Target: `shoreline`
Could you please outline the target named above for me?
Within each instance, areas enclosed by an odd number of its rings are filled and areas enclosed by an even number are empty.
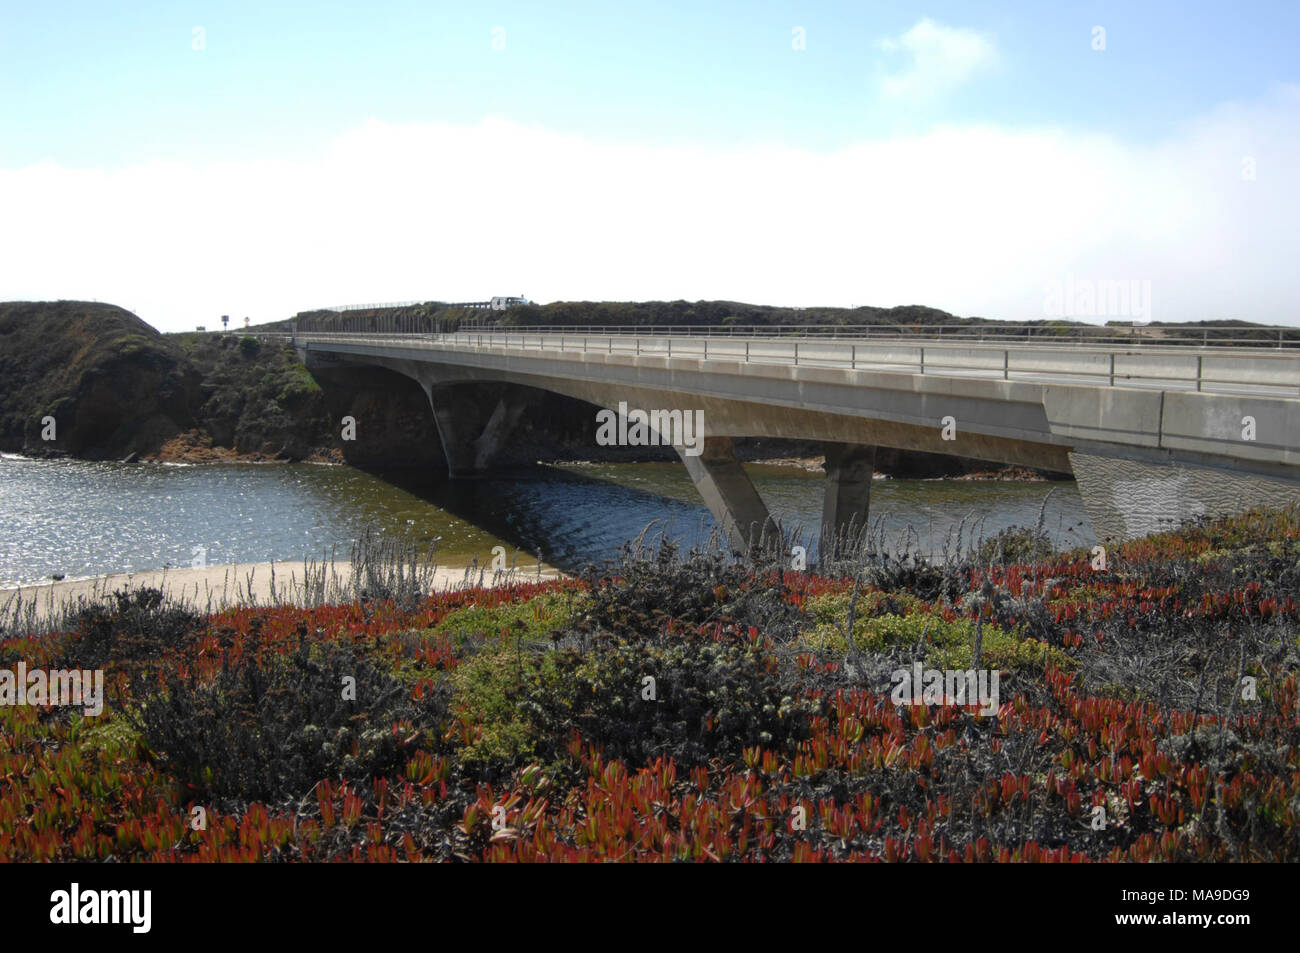
[[[119,460],[96,460],[65,454],[54,453],[34,455],[7,451],[0,453],[0,458],[37,461],[70,460],[81,462],[160,466],[167,467],[255,465],[264,466],[301,464],[319,466],[352,466],[338,454],[313,454],[297,460],[257,453],[242,454],[229,448],[209,448],[200,453],[132,455]],[[1057,481],[1021,465],[1006,465],[962,474],[902,475],[873,471],[873,480],[934,480],[1043,483]],[[773,457],[756,459],[743,459],[742,463],[756,466],[787,467],[820,474],[824,468],[824,457]],[[590,466],[674,462],[665,460],[624,460],[551,458],[534,460],[534,466]]]
[[[93,577],[0,587],[0,609],[14,601],[35,606],[39,616],[77,602],[97,602],[124,587],[133,591],[145,588],[157,588],[170,599],[181,600],[199,608],[214,611],[238,605],[263,606],[294,603],[309,587],[305,570],[314,576],[310,586],[329,597],[337,594],[352,581],[351,562],[313,563],[269,561],[252,563],[229,563],[197,568],[180,568],[104,574]],[[433,591],[443,592],[464,588],[489,588],[514,582],[550,581],[566,577],[560,570],[543,562],[539,573],[535,562],[501,578],[483,565],[472,571],[469,563],[456,565],[437,563],[431,569]]]

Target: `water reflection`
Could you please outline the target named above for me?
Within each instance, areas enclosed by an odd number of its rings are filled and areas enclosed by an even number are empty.
[[[246,464],[184,467],[39,460],[0,456],[0,586],[42,581],[59,572],[71,577],[189,565],[200,550],[208,564],[320,558],[333,548],[342,559],[365,525],[430,542],[447,562],[490,561],[493,546],[503,545],[526,566],[538,557],[568,570],[615,557],[623,543],[654,522],[687,545],[704,542],[713,523],[682,467],[673,463],[539,466],[491,479],[448,482],[418,471],[369,472],[348,467]],[[1091,545],[1092,535],[1074,484],[883,480],[873,487],[872,510],[892,537],[911,524],[923,549],[937,549],[961,519],[980,520],[986,537],[1010,525],[1032,525],[1048,497],[1043,526],[1061,546]],[[789,467],[751,466],[746,468],[775,516],[813,538],[820,523],[822,475]]]

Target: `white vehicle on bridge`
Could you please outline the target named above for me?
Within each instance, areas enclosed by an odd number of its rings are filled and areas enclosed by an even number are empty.
[[[527,305],[532,303],[525,297],[520,296],[516,297],[510,296],[497,296],[490,299],[489,306],[491,310],[505,310],[514,306]]]

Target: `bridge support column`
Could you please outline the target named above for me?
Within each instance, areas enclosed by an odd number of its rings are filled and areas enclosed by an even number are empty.
[[[447,462],[449,478],[455,479],[479,477],[488,470],[491,460],[514,427],[526,406],[522,396],[512,394],[500,399],[482,429],[476,433],[478,416],[466,414],[450,400],[441,400],[435,397],[431,387],[426,384],[425,389],[430,401],[438,433]]]
[[[512,431],[526,407],[526,402],[517,395],[511,395],[500,399],[475,444],[474,469],[480,471],[487,468],[492,458]]]
[[[848,556],[855,552],[867,528],[876,449],[873,445],[825,443],[826,460],[824,466],[826,477],[821,531],[819,545],[819,560],[824,560]]]
[[[767,508],[736,456],[732,439],[728,437],[705,437],[700,455],[688,455],[680,445],[677,449],[696,488],[721,528],[733,549],[747,553],[760,544],[780,539],[780,533]]]

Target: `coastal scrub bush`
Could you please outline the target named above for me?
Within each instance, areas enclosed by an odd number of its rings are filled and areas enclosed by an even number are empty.
[[[158,588],[146,587],[134,590],[120,589],[106,600],[81,607],[72,617],[68,626],[71,633],[59,654],[59,664],[64,667],[95,669],[117,662],[137,662],[156,658],[166,650],[183,645],[204,628],[205,621],[202,616],[170,601]]]
[[[942,597],[951,601],[958,597],[965,589],[961,567],[956,564],[939,566],[916,554],[898,558],[884,556],[862,567],[856,575],[863,585],[891,592],[906,592],[927,601]]]
[[[145,695],[133,717],[145,743],[168,770],[200,791],[224,798],[277,799],[302,796],[321,778],[342,778],[357,783],[400,770],[406,754],[428,730],[441,728],[445,702],[436,691],[416,701],[405,683],[371,663],[351,644],[326,643],[314,645],[303,640],[294,651],[283,655],[250,653],[233,665],[227,653],[220,671],[209,683],[172,673],[159,688]]]
[[[626,549],[616,572],[598,577],[592,569],[586,574],[591,596],[584,621],[591,628],[624,636],[654,636],[669,618],[683,624],[701,624],[723,618],[729,595],[749,583],[750,573],[746,568],[731,561],[721,552],[707,553],[693,550],[683,557],[672,543],[664,542],[651,554],[636,554]]]
[[[1040,528],[1010,527],[983,541],[977,549],[974,558],[977,564],[1001,566],[1033,563],[1050,558],[1055,551],[1050,536]]]
[[[459,756],[467,762],[515,763],[533,756],[548,761],[564,760],[573,733],[605,750],[610,757],[645,758],[670,754],[681,763],[694,763],[710,755],[789,736],[796,723],[781,718],[795,705],[775,658],[743,631],[794,635],[801,613],[784,598],[779,581],[729,561],[724,554],[693,550],[684,556],[665,542],[651,552],[627,550],[617,572],[600,577],[590,572],[586,594],[548,593],[526,603],[484,609],[473,605],[449,614],[436,628],[460,643],[500,636],[499,647],[484,646],[452,674],[454,703],[467,737]],[[655,678],[655,701],[642,699],[646,676]],[[539,637],[549,635],[557,649],[539,647]]]
[[[382,537],[368,526],[353,543],[349,560],[352,570],[349,595],[362,602],[380,603],[391,600],[403,611],[413,611],[435,587],[436,562],[433,547],[409,536]]]
[[[533,757],[549,762],[564,761],[574,733],[607,756],[638,765],[663,756],[687,766],[719,757],[737,757],[745,746],[761,744],[776,748],[807,736],[807,714],[817,707],[799,694],[796,678],[783,666],[760,637],[741,635],[733,626],[713,635],[680,633],[659,639],[598,638],[588,651],[571,648],[537,652],[508,648],[481,653],[456,669],[451,678],[455,691],[453,702],[469,740],[459,753],[462,760],[519,763]]]
[[[540,709],[535,700],[557,688],[558,672],[555,652],[542,652],[517,646],[483,651],[457,667],[450,677],[453,708],[465,728],[465,742],[458,753],[462,762],[513,763],[533,757],[539,746],[548,747],[537,731]]]
[[[886,592],[872,589],[858,592],[855,612],[859,621],[885,614],[904,615],[925,609],[925,602],[908,592]],[[817,625],[840,623],[845,622],[852,597],[852,592],[828,592],[812,597],[805,603],[805,613],[810,620]]]
[[[737,758],[746,746],[763,745],[777,750],[807,736],[810,713],[818,704],[802,696],[791,670],[781,666],[760,637],[744,635],[733,628],[713,636],[690,633],[657,640],[602,641],[588,653],[567,650],[557,653],[555,688],[535,700],[542,727],[556,746],[574,731],[603,752],[603,756],[638,765],[669,756],[680,766],[700,764],[716,758]]]
[[[286,364],[280,375],[274,382],[281,385],[276,401],[283,406],[287,406],[302,402],[322,392],[322,388],[311,373],[304,365],[295,362]]]
[[[630,638],[652,637],[661,633],[670,620],[675,627],[731,622],[743,630],[754,625],[779,644],[794,639],[803,614],[788,601],[781,572],[758,571],[730,559],[720,548],[709,551],[693,549],[683,556],[673,544],[663,541],[652,552],[626,547],[616,570],[599,577],[593,569],[586,574],[589,596],[577,621],[586,630]]]

